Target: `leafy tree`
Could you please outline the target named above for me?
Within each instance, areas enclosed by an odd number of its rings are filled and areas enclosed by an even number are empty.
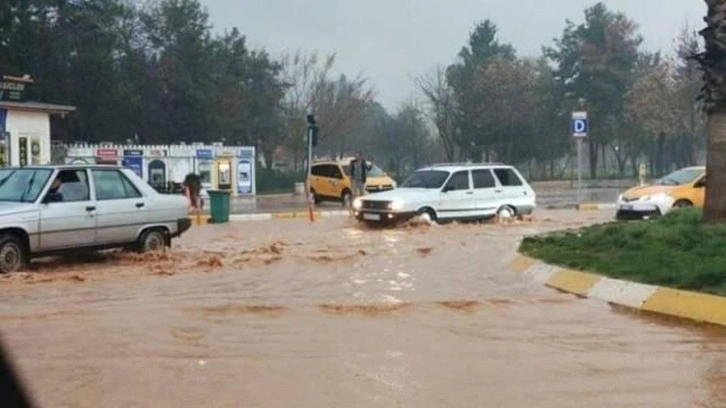
[[[703,100],[706,118],[708,187],[706,191],[704,214],[704,221],[712,223],[721,223],[726,222],[726,15],[724,11],[726,7],[726,0],[705,0],[708,8],[705,20],[706,26],[700,33],[705,43],[705,51],[698,54],[696,58],[704,72]]]
[[[595,177],[597,173],[598,153],[604,146],[614,143],[621,135],[625,115],[624,96],[628,90],[632,79],[632,73],[637,61],[639,48],[643,38],[637,34],[637,24],[622,13],[609,11],[601,1],[585,11],[585,21],[578,25],[568,20],[562,37],[555,41],[554,46],[545,49],[545,55],[557,65],[556,75],[566,87],[573,101],[578,100],[584,102],[591,118],[589,137],[591,176]],[[573,102],[573,109],[579,107]]]

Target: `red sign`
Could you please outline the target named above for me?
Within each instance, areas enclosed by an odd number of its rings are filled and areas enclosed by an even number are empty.
[[[117,149],[107,148],[98,148],[96,152],[97,157],[108,158],[114,158],[118,157],[118,151]]]

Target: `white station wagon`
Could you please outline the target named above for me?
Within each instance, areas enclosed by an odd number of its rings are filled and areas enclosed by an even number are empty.
[[[521,214],[531,214],[536,207],[535,192],[515,167],[502,164],[443,164],[421,169],[415,172],[397,189],[357,198],[353,204],[355,215],[358,220],[367,223],[393,223],[419,216],[432,222],[450,220],[486,219],[494,216],[509,217]]]
[[[130,170],[115,166],[87,165],[66,165],[62,166],[42,166],[10,167],[0,169],[0,273],[14,272],[21,269],[31,258],[74,250],[101,249],[118,247],[133,248],[142,252],[161,249],[171,244],[171,238],[179,236],[191,227],[186,197],[179,195],[161,195]]]

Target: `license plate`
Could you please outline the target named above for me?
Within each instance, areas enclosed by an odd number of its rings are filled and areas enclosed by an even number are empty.
[[[381,218],[380,214],[363,213],[363,219],[366,220],[372,220],[379,221]]]
[[[623,210],[631,210],[633,209],[633,205],[622,205],[621,208]]]

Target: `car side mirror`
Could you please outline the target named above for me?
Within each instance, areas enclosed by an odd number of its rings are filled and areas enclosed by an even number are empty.
[[[452,185],[445,185],[442,190],[443,193],[446,193],[450,191],[453,191],[454,189]]]
[[[56,192],[50,192],[48,193],[47,193],[42,202],[45,203],[59,202],[63,201],[63,197],[62,193]]]
[[[694,188],[704,188],[706,185],[706,180],[701,180],[697,182],[696,182],[694,186]]]

